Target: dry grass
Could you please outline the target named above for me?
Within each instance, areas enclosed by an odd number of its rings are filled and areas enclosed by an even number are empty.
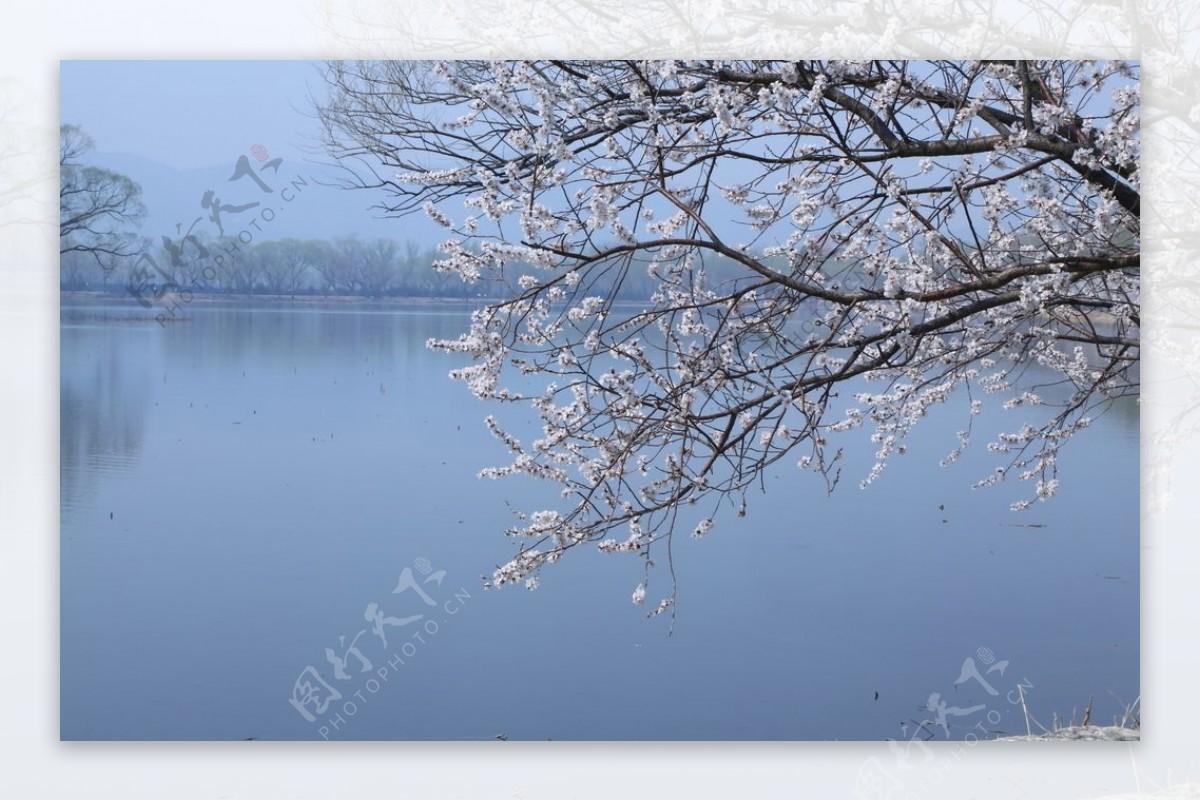
[[[1092,719],[1093,697],[1089,699],[1080,719],[1078,709],[1073,710],[1070,720],[1060,719],[1056,713],[1049,728],[1043,725],[1029,712],[1022,690],[1018,687],[1027,730],[1027,735],[1001,738],[1005,740],[1140,740],[1140,696],[1131,703],[1126,703],[1113,696],[1124,710],[1122,714],[1114,717],[1112,724],[1107,726],[1097,725]],[[1041,732],[1032,732],[1035,726]]]

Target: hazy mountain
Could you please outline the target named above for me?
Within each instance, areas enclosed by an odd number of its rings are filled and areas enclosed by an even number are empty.
[[[125,174],[140,184],[148,214],[140,229],[141,235],[157,239],[160,235],[178,236],[195,223],[193,231],[218,235],[218,225],[211,219],[213,205],[222,207],[219,216],[226,235],[236,235],[244,231],[256,242],[282,238],[326,239],[355,234],[367,239],[386,238],[415,241],[426,247],[440,241],[439,229],[419,214],[405,219],[381,219],[379,210],[369,208],[381,198],[376,192],[339,189],[336,185],[338,178],[333,169],[284,154],[280,163],[272,166],[276,153],[262,162],[248,156],[245,160],[250,172],[237,170],[238,154],[233,154],[228,163],[195,169],[178,169],[132,154],[94,152],[87,155],[85,162]],[[205,195],[211,191],[208,208],[203,205]]]

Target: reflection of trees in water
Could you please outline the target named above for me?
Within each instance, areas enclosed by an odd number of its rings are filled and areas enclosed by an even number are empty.
[[[128,330],[89,327],[85,329],[63,329],[61,333],[60,450],[61,501],[64,512],[83,506],[93,495],[97,475],[124,470],[134,462],[142,448],[146,409],[149,398],[150,370],[144,351],[136,348]]]
[[[179,372],[208,374],[222,380],[252,364],[257,371],[282,374],[313,372],[371,362],[367,370],[381,370],[381,382],[425,380],[429,356],[426,339],[455,337],[465,326],[468,310],[462,306],[426,306],[399,313],[395,306],[300,309],[284,307],[220,308],[196,306],[186,312],[193,319],[162,328],[136,330],[103,323],[107,315],[84,309],[71,310],[70,317],[90,323],[87,328],[62,328],[61,339],[60,449],[61,502],[64,513],[88,504],[94,494],[97,476],[131,468],[142,449],[154,378],[159,369],[158,347],[163,347],[162,369],[169,375]]]
[[[100,325],[62,331],[61,405],[61,460],[62,506],[64,512],[86,504],[94,491],[96,476],[129,468],[143,447],[145,421],[158,359],[150,357],[162,344],[168,376],[177,372],[207,373],[221,378],[252,364],[255,370],[290,376],[294,371],[326,374],[330,367],[350,368],[370,360],[364,370],[377,370],[388,391],[402,392],[388,382],[428,381],[430,353],[425,344],[428,338],[452,339],[463,330],[469,307],[460,305],[427,305],[399,311],[395,306],[301,309],[285,307],[221,308],[195,306],[189,313],[192,320],[148,332]],[[1140,411],[1136,398],[1122,398],[1106,411],[1118,424],[1136,431]],[[1044,384],[1048,376],[1032,369],[1024,378],[1029,385],[1041,384],[1040,392],[1049,404],[1060,402],[1068,389]],[[445,370],[460,366],[461,358],[445,357]]]
[[[1118,420],[1126,425],[1132,432],[1133,438],[1137,438],[1140,424],[1141,414],[1139,399],[1132,397],[1124,397],[1114,401],[1108,413],[1114,415]]]
[[[221,397],[241,390],[240,375],[246,368],[288,387],[295,371],[328,380],[356,371],[375,376],[386,392],[403,393],[403,384],[427,380],[431,355],[425,344],[427,339],[455,337],[466,326],[467,306],[421,307],[399,313],[394,306],[364,311],[360,308],[297,310],[282,307],[220,308],[197,306],[187,311],[192,319],[166,327],[144,324],[148,329],[132,329],[87,309],[65,309],[65,321],[86,321],[88,327],[64,327],[61,332],[61,504],[63,516],[91,504],[101,477],[134,469],[146,443],[146,421],[158,386],[178,392],[181,380],[206,379],[204,392]],[[447,373],[459,360],[445,359]],[[185,401],[200,405],[200,396]],[[342,414],[335,408],[329,408],[329,415]]]
[[[198,308],[189,311],[190,321],[168,327],[163,333],[168,362],[187,368],[222,370],[249,363],[279,373],[371,359],[395,365],[394,378],[414,377],[419,361],[430,358],[425,345],[428,338],[457,336],[464,328],[469,312],[466,306],[433,306],[402,310],[393,305],[311,309],[286,306],[247,308]],[[419,321],[419,331],[412,324]]]

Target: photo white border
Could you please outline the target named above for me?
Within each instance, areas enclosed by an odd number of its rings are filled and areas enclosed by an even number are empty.
[[[602,743],[59,743],[58,738],[58,299],[55,202],[59,59],[616,56],[739,57],[795,56],[1120,57],[1143,60],[1146,319],[1143,373],[1142,682],[1147,733],[1141,743],[998,743],[973,747],[919,786],[906,784],[897,797],[1098,797],[1200,792],[1196,634],[1200,629],[1196,576],[1200,498],[1190,481],[1200,475],[1200,450],[1194,435],[1200,392],[1200,327],[1192,327],[1200,295],[1200,209],[1198,36],[1200,24],[1189,0],[1096,4],[1082,2],[1011,3],[968,0],[822,3],[806,0],[525,0],[432,0],[250,4],[220,0],[169,7],[122,0],[87,6],[56,1],[7,11],[0,32],[0,334],[5,389],[0,394],[0,635],[0,797],[192,798],[559,797],[857,797],[859,772],[871,757],[891,758],[885,744],[854,743]]]

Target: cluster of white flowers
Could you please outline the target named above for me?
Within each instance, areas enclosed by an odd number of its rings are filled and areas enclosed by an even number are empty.
[[[547,555],[534,547],[520,552],[516,557],[498,568],[494,571],[492,581],[493,586],[500,587],[509,584],[524,582],[532,576],[540,567],[548,561]]]

